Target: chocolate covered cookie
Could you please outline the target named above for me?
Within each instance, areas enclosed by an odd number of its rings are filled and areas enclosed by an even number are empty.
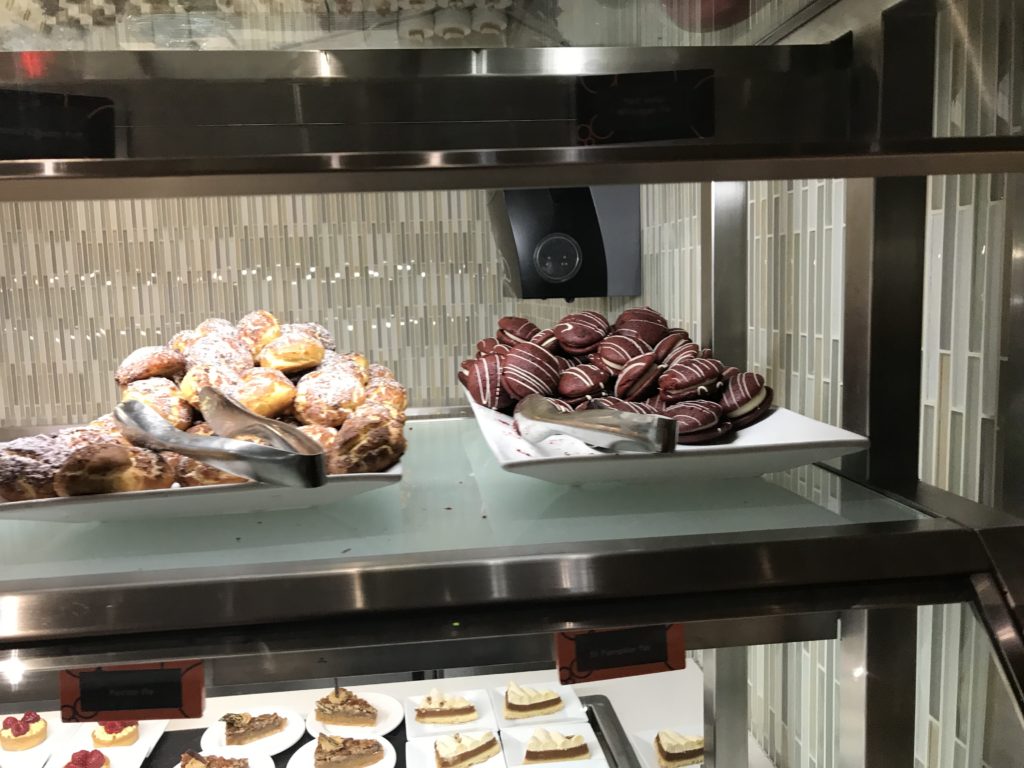
[[[561,346],[570,355],[583,355],[588,354],[596,350],[597,346],[608,333],[609,325],[606,318],[597,312],[585,311],[568,315],[562,318],[556,326],[552,329]]]
[[[739,429],[754,423],[766,414],[772,403],[772,390],[765,386],[764,376],[751,372],[742,372],[730,378],[722,395],[721,404],[726,418],[733,422],[735,428]]]
[[[656,359],[660,363],[665,361],[675,349],[689,342],[689,336],[685,332],[679,331],[669,333],[660,340],[653,348]]]
[[[652,414],[656,415],[657,413],[651,406],[643,402],[626,401],[620,398],[614,397],[604,397],[593,399],[589,401],[589,408],[607,408],[630,413],[645,414]]]
[[[661,361],[669,368],[678,361],[700,357],[701,350],[699,345],[693,342],[687,341],[673,347]]]
[[[653,352],[648,352],[637,356],[628,362],[621,371],[615,385],[614,393],[616,397],[629,401],[636,401],[645,399],[654,387],[658,379],[660,370]]]
[[[502,356],[506,354],[510,351],[511,347],[504,343],[500,342],[497,338],[491,337],[480,340],[476,346],[477,350],[476,357],[485,357],[491,355],[497,355]]]
[[[590,363],[571,367],[564,371],[559,378],[558,385],[558,393],[568,398],[578,398],[590,395],[596,395],[602,392],[605,384],[610,379],[610,372]]]
[[[486,407],[496,410],[504,410],[511,406],[513,402],[512,398],[504,386],[502,379],[505,367],[501,356],[492,355],[465,362],[458,376],[475,402]]]
[[[561,354],[563,350],[553,329],[543,329],[536,334],[530,341],[546,349],[553,354],[557,355]]]
[[[681,400],[704,398],[716,392],[720,374],[723,368],[722,364],[715,359],[694,358],[677,361],[659,378],[659,384],[664,400],[669,403]]]
[[[662,411],[663,415],[669,416],[677,422],[679,436],[708,429],[716,425],[721,419],[723,411],[720,405],[712,401],[700,400],[688,400],[666,406]]]
[[[708,443],[721,438],[734,430],[734,426],[732,422],[724,420],[706,429],[683,434],[677,434],[677,444],[684,445]]]
[[[530,394],[550,395],[555,392],[561,370],[557,359],[549,351],[538,345],[531,342],[526,342],[515,346],[503,359],[504,363],[502,382],[509,393],[518,400]]]
[[[517,344],[530,341],[540,330],[536,325],[526,318],[511,316],[507,316],[500,319],[498,323],[499,329],[495,336],[501,342],[513,346]]]
[[[611,335],[602,340],[598,346],[596,352],[597,357],[594,361],[607,369],[612,373],[618,375],[628,362],[639,355],[653,351],[649,345],[641,339],[619,335]]]
[[[615,333],[640,339],[652,346],[658,343],[668,332],[667,320],[658,312],[649,307],[626,309],[615,322]]]

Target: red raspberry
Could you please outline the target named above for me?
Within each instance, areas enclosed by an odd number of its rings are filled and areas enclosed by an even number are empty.
[[[29,732],[29,725],[21,721],[17,721],[12,725],[11,730],[13,736],[18,737],[25,735]]]
[[[87,754],[87,758],[85,762],[85,768],[102,768],[105,762],[105,756],[98,750],[92,750]]]
[[[106,733],[111,734],[115,734],[120,732],[124,729],[121,721],[108,721],[99,723],[103,726]]]
[[[37,712],[31,711],[27,711],[22,718],[22,721],[29,724],[32,724],[40,721],[40,717]]]
[[[18,722],[18,719],[12,716],[9,716],[3,719],[2,725],[3,729],[11,729],[14,724]]]
[[[68,765],[75,766],[84,766],[90,751],[83,750],[74,752]]]

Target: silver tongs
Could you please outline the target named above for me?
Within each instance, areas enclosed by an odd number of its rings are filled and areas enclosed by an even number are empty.
[[[258,482],[291,487],[319,487],[326,483],[323,449],[317,442],[293,426],[262,417],[250,411],[232,398],[208,386],[199,391],[200,410],[217,436],[201,436],[179,431],[148,406],[138,401],[126,401],[117,405],[113,413],[125,435],[132,443],[156,450],[166,450],[189,456],[217,468]],[[269,447],[235,438],[250,437],[266,440]]]
[[[677,433],[677,422],[672,418],[650,414],[635,414],[604,408],[565,413],[541,395],[530,395],[519,402],[514,418],[518,429],[524,440],[536,444],[553,435],[566,435],[579,439],[589,445],[614,451],[627,451],[657,453],[675,452]]]

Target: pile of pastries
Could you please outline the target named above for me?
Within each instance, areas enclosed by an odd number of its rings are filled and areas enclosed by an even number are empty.
[[[545,396],[562,411],[608,408],[635,413],[659,414],[676,419],[679,444],[708,443],[754,423],[769,414],[774,394],[761,375],[725,365],[714,357],[712,350],[693,341],[685,329],[670,327],[664,316],[647,306],[624,310],[613,323],[596,311],[583,311],[567,315],[551,328],[542,329],[526,318],[512,316],[500,318],[495,336],[478,341],[476,357],[461,363],[459,377],[472,398],[481,405],[500,411],[511,411],[520,400],[534,393]]]
[[[209,319],[174,336],[168,345],[138,348],[122,361],[114,376],[122,401],[137,400],[151,407],[177,429],[200,435],[213,435],[198,409],[198,392],[209,385],[233,397],[254,413],[295,425],[323,446],[328,474],[384,471],[396,463],[405,450],[404,426],[408,394],[389,368],[369,362],[361,353],[339,353],[330,331],[316,323],[281,324],[270,312],[257,309],[235,324],[223,319]],[[113,415],[107,414],[85,426],[0,443],[0,500],[12,501],[126,491],[247,482],[242,478],[185,456],[167,452],[159,453],[133,445],[124,437]]]

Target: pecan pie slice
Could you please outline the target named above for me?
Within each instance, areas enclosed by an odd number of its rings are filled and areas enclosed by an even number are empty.
[[[262,714],[254,716],[248,713],[231,713],[224,715],[221,719],[225,724],[225,744],[230,745],[244,745],[267,737],[280,732],[285,728],[287,720],[275,713]]]

